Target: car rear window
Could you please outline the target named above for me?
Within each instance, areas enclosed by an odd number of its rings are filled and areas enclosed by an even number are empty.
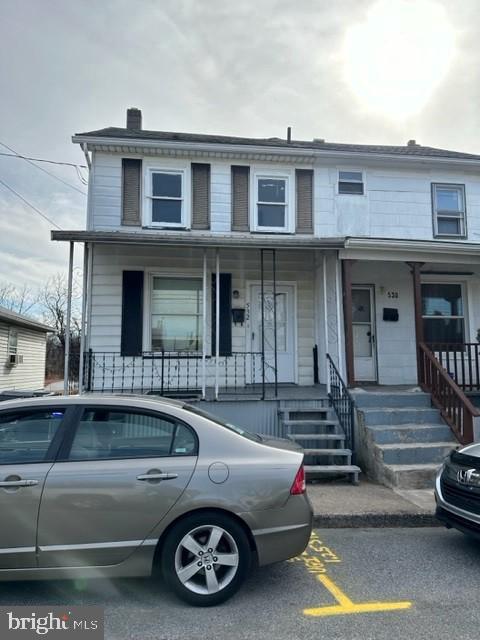
[[[237,434],[250,440],[257,442],[261,442],[262,438],[258,435],[250,432],[235,425],[219,417],[197,408],[191,405],[185,404],[182,408],[192,413],[208,419],[216,424],[236,433]]]

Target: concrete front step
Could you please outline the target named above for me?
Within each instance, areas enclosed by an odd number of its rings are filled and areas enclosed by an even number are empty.
[[[319,428],[324,429],[330,431],[335,430],[338,424],[338,422],[331,420],[287,420],[282,423],[289,430],[300,428],[304,431],[308,431],[312,430],[312,433],[317,433]]]
[[[444,424],[405,424],[403,425],[379,425],[366,427],[367,431],[371,436],[374,442],[380,444],[409,443],[438,442],[449,442],[456,443],[450,428]]]
[[[358,484],[358,476],[362,469],[355,465],[305,465],[305,470],[307,479],[317,478],[326,476],[337,475],[349,475],[354,484]]]
[[[304,448],[304,452],[305,456],[351,456],[352,454],[351,449],[319,448]]]
[[[321,408],[301,409],[295,408],[297,409],[280,409],[278,412],[282,421],[291,420],[332,420],[336,419],[333,409],[329,408]]]
[[[393,488],[412,489],[429,489],[434,487],[436,474],[440,465],[437,463],[431,463],[429,464],[393,465],[384,465],[384,475],[383,480],[386,485]]]
[[[437,442],[433,443],[412,443],[376,444],[374,447],[374,455],[380,459],[384,464],[400,465],[441,463],[455,447],[453,443],[449,442]]]
[[[382,425],[419,424],[443,424],[438,410],[429,408],[417,407],[410,407],[406,408],[362,409],[366,426]]]
[[[427,408],[431,406],[431,400],[429,395],[425,393],[413,391],[399,392],[377,392],[361,391],[359,392],[352,392],[357,407],[361,409],[366,408],[380,408],[385,407],[390,408],[421,407]]]
[[[288,437],[293,440],[298,441],[312,440],[319,441],[345,441],[345,435],[333,434],[321,434],[299,433],[300,434],[294,433],[296,434],[288,434]]]

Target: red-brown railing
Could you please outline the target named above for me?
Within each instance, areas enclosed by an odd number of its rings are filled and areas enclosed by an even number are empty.
[[[419,348],[419,361],[420,383],[422,389],[431,394],[433,404],[439,409],[443,418],[451,428],[458,441],[463,444],[468,444],[474,441],[474,418],[480,416],[480,410],[474,406],[427,345],[420,343]]]
[[[430,343],[426,346],[433,352],[439,361],[460,388],[464,391],[480,391],[480,343]]]

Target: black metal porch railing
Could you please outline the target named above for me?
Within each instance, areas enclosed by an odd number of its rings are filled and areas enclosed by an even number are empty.
[[[328,394],[340,424],[345,434],[345,441],[346,447],[352,451],[352,464],[355,464],[355,437],[354,433],[355,415],[355,403],[330,355],[327,352],[326,357],[328,366],[329,388]]]
[[[145,352],[137,356],[124,356],[115,352],[99,352],[90,350],[85,353],[84,378],[85,390],[90,391],[114,393],[145,393],[165,395],[201,395],[204,381],[204,369],[201,354],[189,352],[163,352],[157,353]],[[218,362],[217,377],[219,390],[231,394],[262,395],[262,354],[258,352],[234,352],[229,355],[219,357]],[[215,358],[207,356],[205,362],[205,387],[212,390],[215,386]]]
[[[435,355],[440,364],[447,372],[454,381],[464,392],[480,391],[480,343],[430,343],[425,346]]]

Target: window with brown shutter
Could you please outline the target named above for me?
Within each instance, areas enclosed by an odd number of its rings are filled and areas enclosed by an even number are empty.
[[[131,226],[141,226],[141,187],[142,165],[142,160],[138,159],[122,158],[122,225]]]
[[[313,233],[313,170],[307,169],[296,169],[296,233],[302,233],[309,234]]]
[[[191,167],[192,181],[192,218],[191,229],[208,230],[210,227],[210,164],[192,163]]]
[[[232,218],[231,225],[232,231],[249,231],[249,176],[250,170],[248,166],[231,166],[232,192]]]

